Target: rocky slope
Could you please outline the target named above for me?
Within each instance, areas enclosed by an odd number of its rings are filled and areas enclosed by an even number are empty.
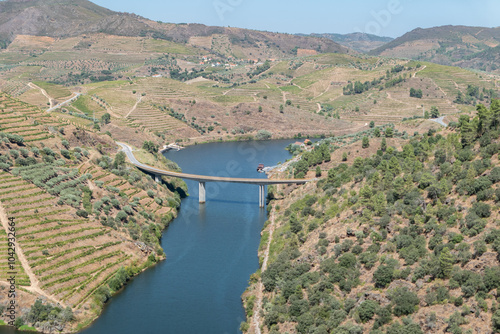
[[[344,151],[343,164],[335,160],[320,164],[316,174],[323,173],[323,180],[300,187],[273,189],[270,220],[264,229],[261,247],[262,261],[268,253],[267,269],[252,276],[250,286],[244,297],[248,317],[241,329],[253,333],[424,333],[449,332],[454,333],[495,332],[500,329],[500,315],[497,290],[500,286],[498,204],[500,200],[499,132],[498,127],[500,104],[497,100],[490,109],[478,107],[478,116],[471,121],[466,115],[461,118],[458,128],[437,133],[430,131],[406,141],[395,140],[386,129],[385,136],[369,138],[368,146],[359,144],[334,151],[334,155]],[[321,161],[316,155],[323,150],[316,150],[302,157],[311,167]],[[359,157],[354,151],[368,150],[373,147],[378,153],[367,158]],[[332,147],[340,147],[338,139],[325,141]]]
[[[492,71],[497,70],[497,59],[493,56],[485,56],[485,52],[488,53],[493,51],[500,43],[500,28],[471,27],[467,26],[443,26],[434,28],[424,29],[418,28],[370,52],[370,54],[394,57],[401,57],[429,61],[444,65],[450,65]]]

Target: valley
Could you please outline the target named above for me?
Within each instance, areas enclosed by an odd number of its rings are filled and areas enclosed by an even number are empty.
[[[236,311],[242,333],[482,333],[500,330],[497,236],[499,115],[498,28],[447,26],[414,30],[396,39],[364,34],[289,34],[229,27],[165,23],[100,7],[88,1],[0,1],[0,216],[1,220],[0,323],[24,330],[73,333],[86,329],[136,276],[172,270],[166,248],[181,257],[176,239],[164,231],[180,216],[195,214],[201,225],[206,224],[203,205],[192,207],[199,195],[190,182],[165,176],[158,178],[135,167],[116,143],[127,143],[140,163],[179,173],[181,168],[159,151],[173,142],[203,157],[208,146],[229,160],[241,151],[250,152],[237,160],[254,172],[261,154],[273,165],[285,162],[263,154],[265,145],[273,148],[273,156],[293,161],[272,171],[268,178],[316,180],[302,185],[268,185],[265,211],[249,211],[250,199],[232,203],[243,206],[221,221],[237,220],[238,211],[262,228],[256,263],[258,236],[234,234],[245,238],[245,256],[236,281],[249,283],[242,297],[246,320]],[[7,291],[16,287],[16,322],[9,323]],[[201,160],[181,155],[202,176],[215,172]],[[228,200],[219,189],[209,204],[220,208],[210,213],[215,216],[230,209],[221,204]],[[277,147],[277,139],[287,139],[289,154]],[[10,283],[12,263],[16,269],[15,284]],[[226,154],[212,147],[228,144]],[[189,229],[176,228],[185,237]],[[15,239],[8,233],[15,226]]]

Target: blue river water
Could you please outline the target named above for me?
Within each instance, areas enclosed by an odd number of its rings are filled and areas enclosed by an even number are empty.
[[[80,332],[84,334],[106,334],[110,333],[129,334],[143,333],[208,334],[229,334],[240,333],[239,327],[245,316],[240,297],[247,287],[250,275],[258,269],[258,258],[257,254],[261,230],[266,220],[266,211],[258,205],[259,187],[254,185],[223,183],[206,183],[206,204],[198,204],[198,182],[186,181],[190,196],[184,199],[178,216],[163,233],[162,246],[166,254],[166,259],[132,279],[125,288],[108,302],[99,318],[88,328]],[[177,152],[168,152],[165,157],[174,161],[187,173],[222,176],[253,178],[266,178],[264,174],[255,172],[259,162],[271,167],[292,157],[284,148],[294,140],[277,140],[273,141],[215,143],[192,146]],[[23,333],[6,327],[0,327],[0,334]]]
[[[164,233],[161,244],[168,258],[131,281],[122,292],[112,298],[97,321],[81,333],[88,334],[121,333],[168,333],[189,334],[200,333],[227,334],[240,333],[239,327],[245,316],[240,297],[248,285],[249,276],[258,269],[257,251],[260,240],[260,232],[266,219],[266,211],[258,206],[258,185],[220,183],[206,183],[206,204],[198,204],[198,182],[187,181],[190,196],[183,200],[179,215]],[[279,141],[214,143],[193,146],[178,152],[167,152],[166,157],[174,161],[187,173],[223,176],[255,178],[266,178],[264,174],[256,172],[257,164],[262,163],[268,166],[283,162],[292,156],[284,148],[294,140],[277,140]]]

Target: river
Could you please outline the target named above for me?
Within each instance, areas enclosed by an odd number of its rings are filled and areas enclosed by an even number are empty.
[[[206,183],[206,205],[198,204],[198,182],[187,181],[190,196],[182,201],[179,215],[163,234],[162,243],[167,259],[133,279],[123,291],[112,298],[97,321],[82,334],[121,333],[176,333],[180,334],[201,333],[209,334],[240,333],[239,327],[245,316],[240,297],[248,285],[248,279],[258,268],[257,250],[260,240],[260,233],[266,218],[266,210],[258,208],[258,185]],[[256,172],[257,164],[264,163],[267,167],[290,158],[290,153],[283,149],[293,140],[277,140],[279,141],[214,143],[193,146],[178,152],[167,152],[166,157],[176,162],[185,173],[238,177],[265,178],[264,174]]]
[[[266,211],[258,206],[258,185],[220,183],[206,183],[206,204],[198,204],[198,182],[186,181],[190,196],[183,200],[178,216],[163,233],[162,244],[167,258],[130,281],[126,287],[108,302],[99,318],[81,334],[133,333],[220,334],[240,333],[239,327],[245,316],[240,297],[248,285],[248,279],[258,268],[257,250],[260,240],[260,233],[266,218]],[[167,158],[174,161],[187,173],[222,176],[254,178],[265,178],[264,174],[255,172],[259,162],[269,166],[290,159],[290,153],[283,149],[294,140],[277,140],[275,141],[214,143],[192,146],[181,151],[165,153]],[[22,333],[0,326],[0,333]]]

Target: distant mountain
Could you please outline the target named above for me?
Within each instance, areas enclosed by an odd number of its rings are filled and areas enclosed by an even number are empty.
[[[148,29],[148,25],[141,21],[139,17],[134,15],[114,12],[85,0],[9,0],[0,2],[0,35],[3,41],[12,41],[16,35],[39,35],[55,37],[62,37],[75,36],[83,33],[98,32],[133,36],[144,30]]]
[[[393,38],[389,37],[382,37],[375,35],[363,33],[356,32],[356,33],[345,34],[325,33],[322,34],[314,33],[308,36],[327,38],[335,42],[350,48],[359,52],[367,53],[372,50],[380,47],[393,40]]]
[[[458,66],[466,68],[473,68],[491,72],[500,72],[500,45],[493,48],[491,48],[464,58],[463,60],[457,63]]]
[[[418,28],[370,52],[369,54],[393,57],[400,57],[413,59],[430,61],[444,65],[451,65],[484,70],[491,70],[496,68],[498,63],[498,57],[494,52],[499,50],[496,47],[500,45],[500,28],[471,27],[465,26],[443,26],[427,29]]]
[[[155,38],[171,40],[182,43],[188,43],[211,50],[213,44],[210,39],[204,40],[192,40],[193,37],[205,37],[222,36],[222,43],[231,46],[235,46],[240,56],[245,57],[252,53],[241,51],[241,47],[255,51],[272,49],[275,55],[287,55],[295,53],[297,49],[308,49],[323,53],[329,52],[336,53],[350,53],[348,49],[326,38],[317,38],[257,31],[237,28],[211,27],[200,24],[170,24],[160,23],[132,14],[115,12],[92,3],[86,0],[7,0],[0,2],[0,47],[5,48],[18,35],[31,35],[57,37],[66,37],[99,32],[113,35],[130,36],[150,36]],[[264,53],[257,51],[257,56]]]

